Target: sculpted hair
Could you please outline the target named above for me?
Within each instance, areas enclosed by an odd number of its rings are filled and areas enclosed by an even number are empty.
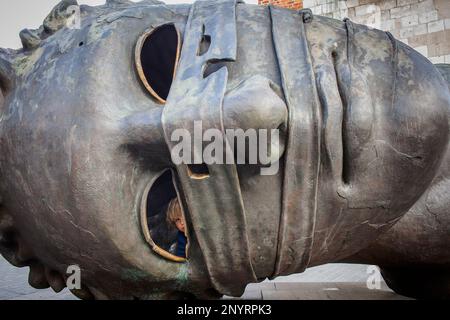
[[[100,15],[104,9],[112,8],[125,9],[131,6],[138,5],[137,3],[127,0],[106,0],[105,5],[91,7],[86,5],[79,6],[77,0],[63,0],[56,5],[46,17],[42,25],[37,29],[25,29],[20,32],[19,36],[21,40],[24,51],[31,51],[39,47],[42,41],[52,36],[60,30],[65,28],[69,19],[77,12],[72,9],[77,6],[82,16],[94,14]],[[155,0],[145,0],[140,2],[155,5],[159,5],[163,4],[162,2]]]

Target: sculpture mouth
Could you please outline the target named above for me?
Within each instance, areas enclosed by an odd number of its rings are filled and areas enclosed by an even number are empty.
[[[180,199],[176,186],[175,175],[172,170],[168,169],[162,172],[149,183],[144,192],[141,203],[141,225],[142,231],[147,242],[151,247],[155,253],[170,261],[180,263],[186,262],[186,258],[175,255],[173,249],[177,242],[177,238],[179,231],[168,219],[169,204],[175,199]],[[179,202],[181,207],[181,200]]]
[[[323,137],[322,140],[324,155],[332,173],[333,179],[341,188],[349,182],[350,173],[349,172],[349,160],[346,150],[349,146],[346,140],[348,121],[348,102],[347,90],[342,84],[342,76],[340,68],[340,57],[338,53],[334,51],[331,54],[334,77],[328,78],[322,74],[318,75],[317,88],[320,104],[322,116]],[[333,87],[330,91],[330,83]]]

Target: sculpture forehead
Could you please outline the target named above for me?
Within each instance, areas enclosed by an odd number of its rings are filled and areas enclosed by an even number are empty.
[[[78,111],[83,111],[83,108],[108,113],[110,117],[122,117],[130,110],[148,109],[155,106],[140,85],[135,69],[133,55],[137,39],[146,31],[163,24],[174,23],[181,34],[183,33],[189,8],[184,6],[171,8],[146,2],[141,4],[114,7],[108,6],[81,8],[81,28],[72,28],[64,27],[41,41],[39,46],[26,51],[16,57],[13,66],[19,78],[12,101],[16,108],[10,108],[17,110],[17,104],[32,107],[51,104],[53,98],[60,106],[59,110],[70,104],[75,105]],[[62,94],[65,99],[60,99]],[[113,106],[118,106],[114,111]]]

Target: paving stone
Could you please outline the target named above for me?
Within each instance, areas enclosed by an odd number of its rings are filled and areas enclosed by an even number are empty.
[[[249,284],[246,289],[246,290],[250,291],[255,290],[262,290],[264,289],[271,290],[276,288],[274,282],[266,280],[267,281],[257,284]]]
[[[410,299],[396,294],[390,290],[384,285],[381,289],[373,290],[368,289],[365,283],[304,283],[300,284],[288,283],[276,283],[277,290],[262,290],[263,298],[266,300],[345,300],[406,300]]]
[[[74,296],[67,289],[57,294],[56,294],[47,290],[41,290],[32,294],[22,295],[17,296],[9,300],[80,300]]]
[[[244,294],[240,299],[247,300],[263,300],[262,290],[247,290]]]
[[[288,290],[263,290],[262,293],[263,300],[296,300],[294,291]]]
[[[19,295],[15,292],[0,288],[0,300],[8,300],[14,298],[18,296]]]

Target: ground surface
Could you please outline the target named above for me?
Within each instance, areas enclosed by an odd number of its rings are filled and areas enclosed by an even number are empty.
[[[267,281],[263,283],[249,285],[242,299],[263,300],[281,300],[285,299],[292,300],[341,300],[346,299],[357,300],[361,299],[388,300],[408,299],[394,293],[388,289],[384,282],[381,283],[381,289],[369,290],[366,283],[368,278],[368,266],[359,265],[331,264],[324,266],[313,268],[302,274],[278,278],[274,281]],[[0,256],[0,300],[76,300],[67,289],[57,295],[51,289],[43,290],[37,290],[29,286],[27,281],[28,273],[28,268],[19,269],[11,266]]]

